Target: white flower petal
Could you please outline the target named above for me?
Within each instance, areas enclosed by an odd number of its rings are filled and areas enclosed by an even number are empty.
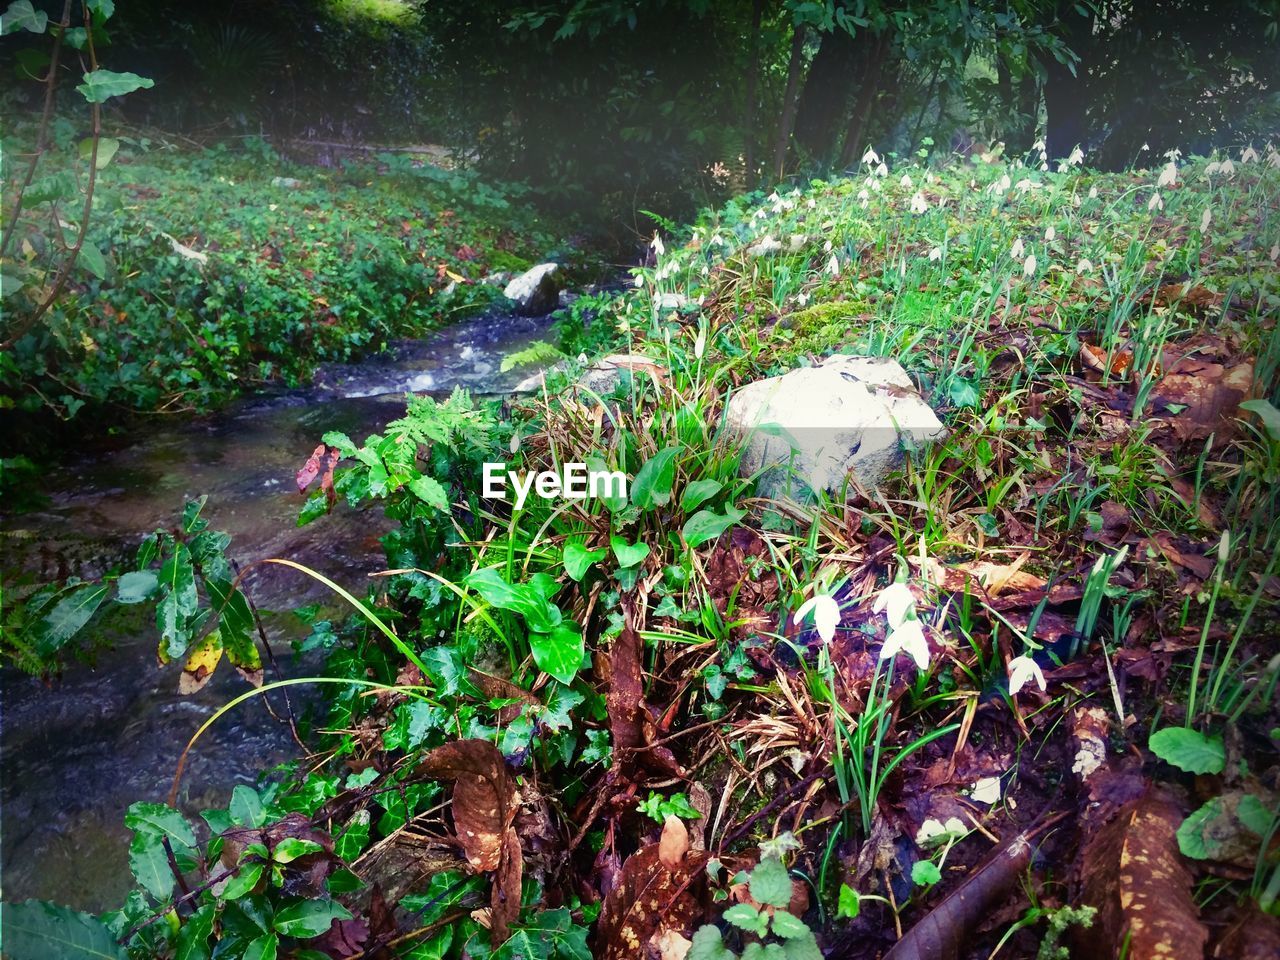
[[[972,800],[989,805],[998,802],[1001,797],[1001,783],[999,777],[986,777],[980,779],[973,784],[970,794]]]
[[[1026,684],[1030,680],[1034,679],[1040,690],[1045,690],[1046,686],[1045,678],[1039,665],[1030,657],[1023,655],[1011,660],[1008,665],[1009,689],[1010,696],[1016,695]]]
[[[890,630],[896,629],[906,618],[907,614],[915,609],[915,598],[909,587],[904,583],[894,582],[881,591],[873,605],[873,612],[885,614]]]

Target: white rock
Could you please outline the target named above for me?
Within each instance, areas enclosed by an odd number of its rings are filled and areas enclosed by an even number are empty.
[[[739,470],[745,477],[761,472],[759,491],[763,496],[806,499],[819,489],[841,493],[850,475],[865,487],[875,486],[903,461],[902,436],[917,444],[942,436],[946,430],[931,408],[923,401],[900,364],[890,359],[836,354],[812,368],[800,368],[779,376],[748,384],[732,396],[726,414],[727,425],[746,440]]]
[[[557,276],[558,267],[557,263],[544,263],[534,267],[511,280],[504,289],[504,295],[515,302],[519,313],[527,315],[545,315],[558,307],[558,295],[560,287]]]

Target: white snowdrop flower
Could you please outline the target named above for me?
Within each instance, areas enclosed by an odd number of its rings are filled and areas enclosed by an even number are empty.
[[[861,163],[871,166],[881,163],[881,158],[871,146],[868,146],[861,159]]]
[[[1269,255],[1270,261],[1276,262],[1279,257],[1280,259],[1280,243],[1276,243],[1270,248]]]
[[[862,188],[857,195],[857,199],[861,201],[865,202],[869,200],[869,194],[866,188]]]
[[[961,839],[969,832],[963,821],[956,817],[951,817],[944,823],[936,819],[928,819],[922,824],[915,837],[916,845],[922,847],[938,845],[948,841]]]
[[[809,299],[809,295],[806,293],[801,293],[796,296],[796,301],[799,306],[804,307],[807,303]]]
[[[823,249],[824,253],[829,253],[833,250],[833,245],[831,240],[826,240],[823,245]]]
[[[888,173],[887,165],[882,161],[875,169],[875,174],[881,178],[887,177]]]
[[[1052,224],[1045,229],[1044,238],[1046,242],[1052,242],[1056,237],[1056,229]]]
[[[700,272],[701,276],[706,277],[709,275],[709,270],[708,266],[704,263],[701,267]]]
[[[1270,147],[1267,156],[1267,163],[1272,168],[1280,168],[1280,152]]]
[[[1001,785],[999,777],[986,777],[980,779],[973,784],[969,796],[976,802],[990,805],[999,801],[1001,796]]]
[[[644,279],[643,275],[637,275],[634,280],[634,285],[637,289],[643,287],[644,283]]]
[[[1082,205],[1082,201],[1081,197],[1077,194],[1072,194],[1072,207],[1078,208]]]
[[[1168,161],[1173,162],[1181,158],[1182,152],[1180,149],[1175,147],[1165,152],[1164,156]]]
[[[1096,199],[1098,196],[1098,189],[1096,186],[1092,186],[1089,191],[1088,194],[1089,199]]]
[[[1140,152],[1149,152],[1150,148],[1148,143],[1144,142],[1140,148]]]
[[[880,655],[880,659],[891,659],[901,652],[907,653],[922,671],[928,668],[930,654],[921,622],[913,617],[904,621],[891,631],[882,647]]]
[[[933,262],[939,261],[942,256],[942,251],[940,247],[934,247],[929,254],[929,260]]]
[[[873,605],[873,613],[884,613],[890,630],[896,629],[915,608],[915,598],[909,587],[904,583],[895,581],[881,591]]]
[[[816,201],[812,198],[808,198],[806,201],[806,205],[808,209],[812,209],[816,208]]]
[[[1091,272],[1094,268],[1093,262],[1086,258],[1081,258],[1078,263],[1076,272],[1083,273]]]
[[[827,265],[827,272],[832,276],[837,278],[840,274],[840,269],[838,259],[833,253]]]
[[[1217,161],[1212,161],[1205,165],[1204,172],[1205,177],[1210,178],[1220,172],[1222,164]]]
[[[1147,209],[1149,212],[1159,210],[1163,210],[1163,201],[1158,191],[1153,193],[1147,205]]]
[[[1037,260],[1033,252],[1024,259],[1023,268],[1024,275],[1029,277],[1035,275],[1037,264]]]
[[[776,190],[767,198],[767,202],[771,202],[771,203],[779,201],[781,198]]]
[[[704,354],[706,343],[706,330],[705,326],[700,326],[694,345],[694,351],[695,359],[701,360]]]
[[[904,173],[899,182],[902,187],[906,189],[912,188],[913,182],[909,174]]]
[[[1024,254],[1024,244],[1020,237],[1016,238],[1010,249],[1010,255],[1012,259],[1021,259]]]
[[[1047,162],[1042,162],[1039,167],[1040,172],[1047,172],[1049,169]]]
[[[1175,184],[1177,177],[1177,168],[1174,162],[1169,162],[1164,167],[1157,181],[1157,188],[1165,188]]]
[[[1067,162],[1072,165],[1078,165],[1082,163],[1084,158],[1083,152],[1080,146],[1076,145],[1071,152],[1068,158]]]
[[[1255,149],[1250,145],[1241,153],[1241,163],[1246,164],[1252,162],[1256,162],[1259,158]]]
[[[798,625],[812,610],[814,625],[823,640],[829,643],[833,638],[841,617],[839,605],[832,597],[822,594],[816,594],[803,603],[794,616],[794,623]]]
[[[1032,145],[1032,150],[1043,152],[1046,150],[1046,142],[1042,139],[1037,139]]]
[[[1211,207],[1206,207],[1203,212],[1200,220],[1199,229],[1202,234],[1206,233],[1210,225],[1212,217],[1212,211]]]
[[[1030,656],[1022,655],[1012,659],[1008,664],[1009,692],[1011,697],[1017,694],[1030,680],[1034,680],[1042,692],[1046,687],[1045,677],[1039,665]]]
[[[911,212],[918,214],[927,212],[929,206],[923,194],[918,191],[912,197],[910,203]]]
[[[659,234],[655,233],[654,237],[651,243],[651,247],[656,255],[660,257],[665,253],[665,247]]]
[[[1035,187],[1035,183],[1028,178],[1023,178],[1015,185],[1016,189],[1023,195]]]
[[[789,247],[791,251],[798,251],[804,246],[808,239],[806,234],[792,234],[789,239]]]
[[[1226,158],[1220,165],[1220,172],[1225,176],[1230,177],[1234,175],[1235,167],[1230,158]]]

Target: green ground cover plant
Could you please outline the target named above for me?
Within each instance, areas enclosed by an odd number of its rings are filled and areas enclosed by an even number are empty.
[[[661,958],[1011,956],[1113,955],[1241,955],[1243,938],[1274,927],[1277,898],[1277,608],[1280,316],[1280,153],[1267,146],[1102,175],[1037,151],[1030,164],[990,154],[931,163],[865,154],[855,176],[743,196],[654,241],[629,290],[580,301],[561,320],[563,365],[538,392],[507,406],[458,393],[446,401],[410,399],[405,417],[368,439],[324,434],[299,521],[324,526],[326,512],[378,501],[398,525],[384,540],[388,565],[369,585],[331,584],[357,614],[314,644],[330,651],[322,674],[266,681],[230,703],[194,736],[243,703],[306,682],[331,688],[307,761],[268,774],[195,824],[177,812],[181,768],[168,805],[139,805],[130,813],[138,888],[121,910],[99,919],[42,904],[6,905],[6,946],[20,960],[59,938],[73,957]],[[723,424],[733,389],[838,352],[899,360],[950,428],[878,489],[847,488],[806,503],[764,498],[740,469],[741,443]],[[577,461],[630,476],[629,495],[580,500],[482,500],[478,464],[489,459],[532,472]],[[631,366],[601,391],[580,385],[581,367],[604,351],[631,354]]]

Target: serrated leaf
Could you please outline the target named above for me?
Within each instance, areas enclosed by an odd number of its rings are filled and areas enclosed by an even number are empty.
[[[1180,727],[1169,727],[1160,730],[1151,735],[1148,746],[1155,755],[1184,771],[1199,774],[1220,773],[1225,765],[1225,751],[1221,738],[1209,736],[1192,729]]]
[[[114,96],[125,95],[138,89],[154,87],[154,81],[131,72],[118,72],[100,69],[84,74],[84,82],[75,88],[90,103],[102,103]]]
[[[719,929],[712,925],[704,925],[694,933],[689,950],[686,956],[686,960],[737,960],[736,955],[725,946]]]
[[[3,933],[3,951],[7,960],[127,960],[127,953],[116,941],[107,926],[94,917],[57,905],[30,900],[18,904],[0,903],[0,929]]]
[[[812,933],[803,921],[783,909],[774,912],[771,921],[771,930],[774,935],[787,939],[802,938]]]
[[[913,864],[911,872],[913,883],[919,886],[928,886],[938,883],[941,879],[941,873],[937,865],[929,860],[918,860]]]
[[[778,857],[766,857],[752,870],[749,886],[752,899],[759,903],[785,908],[790,903],[793,891],[790,875]]]
[[[415,479],[408,484],[408,489],[419,499],[441,511],[447,512],[450,508],[448,494],[445,488],[432,477],[423,475]]]
[[[160,803],[136,802],[129,807],[125,816],[125,824],[128,828],[137,832],[168,836],[178,848],[189,848],[195,845],[195,835],[189,823],[181,813],[168,805]]]
[[[764,936],[767,931],[768,915],[747,904],[741,903],[730,907],[723,913],[723,920],[745,931],[753,933],[759,936]]]

